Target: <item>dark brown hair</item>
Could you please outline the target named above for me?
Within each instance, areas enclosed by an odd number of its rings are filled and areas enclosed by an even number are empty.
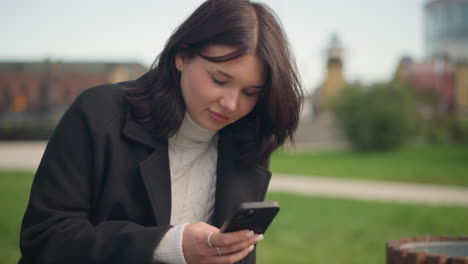
[[[213,62],[223,62],[235,59],[246,54],[255,54],[266,64],[267,76],[265,87],[255,107],[247,116],[224,128],[219,132],[234,135],[238,138],[246,160],[254,160],[258,162],[264,162],[274,150],[283,144],[288,137],[293,142],[293,135],[298,125],[300,108],[302,101],[302,92],[294,57],[279,19],[269,7],[260,3],[253,3],[247,0],[208,0],[199,7],[178,27],[167,41],[164,49],[153,63],[149,72],[142,78],[144,85],[138,85],[126,93],[125,99],[130,103],[133,115],[139,123],[151,130],[156,138],[167,138],[177,132],[185,114],[185,106],[180,87],[180,76],[175,64],[175,57],[180,51],[192,56],[199,56]],[[218,57],[210,57],[203,54],[204,48],[215,44],[227,45],[237,48],[234,52]]]

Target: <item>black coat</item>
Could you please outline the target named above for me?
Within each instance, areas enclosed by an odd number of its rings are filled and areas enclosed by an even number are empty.
[[[171,188],[167,140],[156,140],[131,117],[128,104],[122,99],[122,87],[135,85],[135,81],[125,83],[104,85],[88,89],[79,96],[63,116],[48,144],[33,182],[28,206],[22,223],[20,245],[22,256],[20,263],[146,263],[151,264],[154,250],[170,227],[171,203]],[[219,228],[230,211],[238,202],[264,200],[271,173],[261,165],[247,165],[238,160],[238,144],[228,135],[220,131],[218,146],[216,197],[213,224]],[[245,259],[245,263],[255,263],[255,252]]]

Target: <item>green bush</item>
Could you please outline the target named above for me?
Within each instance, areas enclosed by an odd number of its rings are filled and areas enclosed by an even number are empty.
[[[415,121],[415,104],[408,88],[389,83],[390,84],[378,84],[368,87],[364,87],[358,84],[350,85],[344,88],[342,93],[335,98],[333,109],[339,125],[350,142],[357,150],[386,150],[396,148],[403,144],[412,133]]]
[[[447,117],[443,116],[441,117],[434,117],[428,120],[422,120],[423,125],[421,130],[421,134],[426,141],[431,144],[451,144],[455,142],[453,132],[455,125],[455,121]]]
[[[452,134],[453,138],[456,143],[467,144],[468,144],[468,121],[467,119],[463,119],[459,117],[455,119],[454,120],[452,127]]]

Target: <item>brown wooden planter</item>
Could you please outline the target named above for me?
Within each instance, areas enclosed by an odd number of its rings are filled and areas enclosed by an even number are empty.
[[[468,236],[433,236],[431,237],[421,237],[407,238],[396,240],[387,241],[387,264],[468,264]]]

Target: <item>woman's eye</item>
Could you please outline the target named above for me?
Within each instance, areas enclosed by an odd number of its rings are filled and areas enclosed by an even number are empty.
[[[227,83],[226,82],[220,81],[215,78],[212,78],[213,82],[219,85],[223,85]]]
[[[258,94],[258,92],[250,92],[246,90],[243,91],[243,92],[246,96],[251,97],[259,95]]]

